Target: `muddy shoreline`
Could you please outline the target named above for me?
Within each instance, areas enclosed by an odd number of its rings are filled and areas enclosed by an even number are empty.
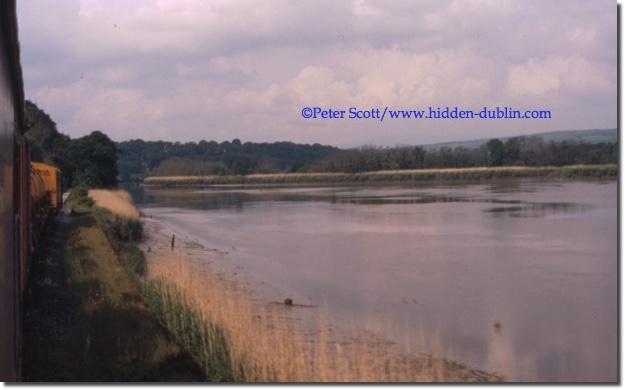
[[[370,357],[374,359],[392,358],[426,367],[435,361],[442,365],[446,381],[488,382],[506,380],[502,376],[469,367],[461,363],[446,359],[443,353],[435,355],[418,351],[404,352],[401,346],[374,333],[363,329],[345,329],[337,326],[322,308],[295,300],[290,304],[285,304],[285,299],[292,299],[287,296],[283,299],[276,298],[275,291],[271,292],[271,286],[264,286],[262,282],[250,278],[241,267],[230,263],[228,259],[229,252],[221,249],[208,248],[201,244],[198,239],[174,229],[165,222],[145,215],[142,219],[145,237],[138,247],[145,253],[148,264],[173,258],[179,261],[186,261],[215,276],[222,282],[244,293],[252,303],[262,310],[268,308],[273,312],[277,312],[282,326],[290,329],[293,336],[302,340],[307,344],[324,343],[340,351],[365,347],[366,351],[375,351],[381,355]],[[319,333],[323,333],[323,341],[319,340]],[[174,245],[172,249],[172,238],[175,234]]]

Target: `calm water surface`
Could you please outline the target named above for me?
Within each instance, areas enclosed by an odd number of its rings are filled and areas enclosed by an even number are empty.
[[[364,328],[400,344],[422,343],[421,348],[442,351],[445,355],[476,368],[495,371],[512,380],[616,380],[617,369],[617,181],[569,182],[509,180],[492,184],[371,187],[247,188],[190,189],[180,190],[147,188],[135,194],[143,212],[166,223],[175,231],[197,238],[203,245],[229,252],[224,260],[236,265],[248,280],[263,286],[261,292],[271,301],[291,297],[297,302],[316,306],[337,323]]]

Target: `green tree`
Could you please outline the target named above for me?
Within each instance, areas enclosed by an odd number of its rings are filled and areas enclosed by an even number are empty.
[[[107,136],[99,131],[95,131],[90,134],[72,141],[70,145],[70,152],[74,168],[75,185],[77,183],[86,185],[90,187],[112,187],[117,185],[117,177],[118,173],[117,164],[117,150],[114,142]]]
[[[512,165],[520,163],[520,155],[521,141],[519,137],[512,137],[507,140],[504,145],[504,155],[505,153],[504,163],[507,165]]]
[[[486,143],[486,147],[488,152],[488,162],[487,160],[489,166],[500,166],[503,164],[505,155],[505,148],[503,142],[498,139],[491,139]]]

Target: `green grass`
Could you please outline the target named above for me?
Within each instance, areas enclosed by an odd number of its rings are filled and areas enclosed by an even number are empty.
[[[205,377],[200,368],[172,334],[163,328],[157,318],[144,302],[141,289],[128,271],[131,266],[119,261],[118,254],[92,216],[87,214],[79,216],[62,215],[51,229],[40,258],[35,262],[25,306],[23,362],[23,380],[28,381],[202,381]]]
[[[178,176],[172,177],[154,176],[144,179],[144,183],[149,185],[170,186],[193,186],[239,184],[293,184],[332,183],[411,182],[438,181],[466,181],[487,180],[499,178],[524,177],[570,178],[585,177],[616,177],[618,173],[618,167],[614,163],[605,165],[580,165],[556,167],[552,166],[544,167],[520,167],[516,166],[502,167],[453,168],[380,171],[357,173],[293,173],[271,174],[257,174],[241,176]]]

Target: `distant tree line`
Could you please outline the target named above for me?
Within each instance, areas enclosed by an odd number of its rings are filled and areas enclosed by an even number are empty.
[[[42,110],[33,103],[27,100],[25,104],[26,129],[25,134],[29,144],[31,161],[37,161],[47,163],[58,167],[62,172],[63,187],[67,188],[80,184],[90,187],[114,187],[117,183],[117,151],[114,142],[100,131],[95,131],[84,137],[72,139],[66,135],[59,133],[56,127],[56,123]]]
[[[443,147],[433,150],[428,150],[420,146],[376,147],[365,147],[339,151],[328,157],[312,164],[307,170],[315,172],[347,172],[352,173],[385,170],[431,168],[448,168],[515,165],[522,166],[559,166],[575,164],[595,164],[618,163],[618,148],[616,143],[595,143],[564,141],[545,141],[540,137],[522,136],[507,139],[505,142],[498,139],[492,139],[478,148],[471,149],[462,147]]]
[[[148,175],[174,176],[181,175],[243,175],[253,173],[292,172],[300,171],[314,162],[325,158],[340,150],[335,147],[316,144],[298,144],[290,142],[257,143],[249,142],[243,143],[237,139],[222,142],[206,141],[182,143],[176,142],[134,140],[117,143],[119,157],[118,164],[121,180],[125,181],[141,179]]]
[[[493,139],[476,148],[454,147],[442,147],[435,149],[427,149],[421,146],[375,147],[371,146],[352,149],[340,149],[328,146],[295,144],[288,142],[262,143],[242,143],[236,139],[231,142],[208,142],[192,143],[150,142],[135,140],[118,144],[120,173],[123,181],[148,175],[171,176],[241,175],[255,173],[300,172],[343,172],[352,173],[385,170],[431,168],[447,168],[514,165],[521,166],[559,166],[575,164],[601,164],[617,162],[618,148],[616,143],[591,143],[575,141],[545,141],[540,137],[522,136],[505,140]]]

